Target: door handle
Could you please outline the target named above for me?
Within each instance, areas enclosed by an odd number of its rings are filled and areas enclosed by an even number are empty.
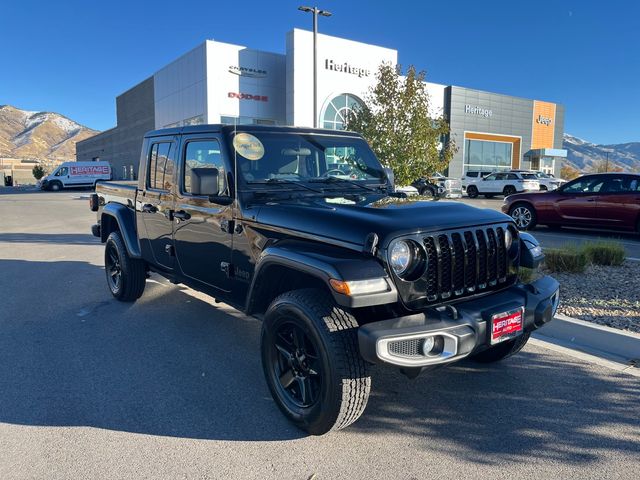
[[[157,207],[151,204],[144,204],[142,207],[142,211],[146,213],[155,213],[158,211]]]
[[[184,211],[185,210],[181,210],[179,211],[173,212],[173,218],[177,219],[179,221],[189,220],[191,218],[190,214]]]

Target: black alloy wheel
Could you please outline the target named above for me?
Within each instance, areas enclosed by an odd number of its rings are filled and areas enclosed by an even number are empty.
[[[105,260],[105,268],[107,276],[107,280],[111,291],[115,292],[119,291],[122,285],[122,269],[117,249],[114,243],[109,243],[106,245]]]
[[[314,435],[321,435],[330,431],[344,428],[357,420],[366,407],[371,385],[368,366],[359,353],[357,333],[358,323],[349,311],[337,305],[329,293],[320,289],[302,289],[283,293],[272,302],[264,316],[261,337],[262,366],[266,381],[275,403],[287,418],[298,427]]]
[[[318,400],[322,385],[322,367],[317,353],[318,349],[311,337],[307,334],[301,326],[291,321],[280,324],[275,334],[275,352],[271,359],[273,363],[271,367],[278,379],[278,384],[284,397],[296,407],[307,408],[315,404]]]
[[[472,185],[471,185],[467,187],[467,195],[471,198],[476,198],[478,195],[478,190],[476,186]]]
[[[548,187],[545,185],[541,185],[540,187],[540,191],[548,191]]]
[[[114,297],[118,300],[125,302],[129,302],[137,300],[143,294],[146,283],[146,267],[144,261],[138,258],[132,258],[129,254],[122,238],[119,232],[116,231],[111,233],[107,239],[105,246],[105,272],[109,289]]]

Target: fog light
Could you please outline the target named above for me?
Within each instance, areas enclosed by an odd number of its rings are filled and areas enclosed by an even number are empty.
[[[427,356],[431,353],[435,346],[435,337],[428,337],[426,338],[425,338],[422,344],[422,351],[423,355]]]

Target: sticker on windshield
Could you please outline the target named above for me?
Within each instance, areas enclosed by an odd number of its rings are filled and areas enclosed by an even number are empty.
[[[260,160],[264,155],[264,147],[261,141],[253,135],[246,133],[238,133],[233,140],[233,145],[237,153],[249,160],[253,161]]]

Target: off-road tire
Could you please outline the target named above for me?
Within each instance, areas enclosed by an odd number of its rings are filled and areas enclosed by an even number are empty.
[[[506,198],[507,197],[516,193],[518,193],[517,192],[516,188],[512,185],[506,185],[503,190],[503,194]]]
[[[467,190],[467,195],[471,198],[477,198],[478,196],[478,190],[476,186],[471,185],[467,187],[466,192]]]
[[[105,271],[107,278],[107,284],[113,296],[118,300],[124,302],[132,302],[141,297],[144,291],[146,283],[146,271],[144,262],[140,259],[131,258],[128,253],[121,236],[120,232],[115,231],[110,234],[105,244]],[[120,272],[120,283],[117,285],[110,279],[112,271],[110,268],[112,261],[109,254],[114,252],[117,257]]]
[[[267,309],[262,327],[261,342],[262,364],[267,384],[278,407],[293,424],[313,435],[321,435],[333,430],[343,429],[357,420],[365,410],[371,387],[371,378],[368,371],[368,365],[360,356],[357,337],[357,322],[349,312],[337,305],[328,293],[319,289],[303,289],[287,292],[277,297]],[[292,323],[301,328],[315,348],[317,356],[316,361],[321,368],[320,386],[317,390],[317,400],[307,407],[295,405],[281,381],[277,365],[276,333]]]
[[[526,345],[530,337],[530,333],[526,333],[519,336],[514,339],[505,341],[470,357],[474,361],[480,363],[490,363],[502,360],[516,354]]]
[[[513,219],[517,226],[519,230],[525,231],[529,230],[533,230],[537,224],[537,215],[534,207],[529,204],[525,202],[515,203],[509,210],[509,214]],[[522,212],[521,214],[522,209],[528,211],[530,216],[530,221],[526,225],[524,222],[524,218],[526,217],[526,213]],[[519,221],[517,217],[522,217]]]
[[[62,184],[58,181],[54,181],[50,183],[49,189],[52,191],[58,191],[62,190]]]

